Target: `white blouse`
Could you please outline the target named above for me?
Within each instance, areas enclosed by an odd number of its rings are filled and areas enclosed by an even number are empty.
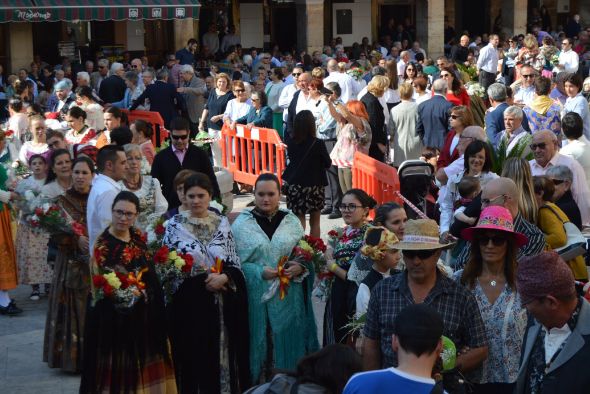
[[[240,118],[247,115],[250,110],[252,106],[252,103],[250,99],[244,102],[240,102],[234,98],[229,101],[226,107],[224,114],[224,119],[229,117],[230,121],[235,121]]]

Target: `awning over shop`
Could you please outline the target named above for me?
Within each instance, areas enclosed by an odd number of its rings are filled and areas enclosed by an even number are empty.
[[[131,20],[170,19],[183,19],[187,18],[198,19],[199,13],[199,4],[197,0],[2,0],[0,6],[0,22],[35,22],[52,21]]]

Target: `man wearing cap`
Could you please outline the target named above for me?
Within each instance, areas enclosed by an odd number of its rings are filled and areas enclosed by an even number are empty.
[[[515,394],[534,393],[550,394],[565,393],[590,393],[590,376],[588,372],[590,363],[590,304],[576,293],[573,275],[568,265],[554,252],[544,252],[539,255],[525,258],[519,263],[517,271],[517,288],[522,303],[535,319],[535,323],[528,329],[524,339],[524,346]]]
[[[50,113],[57,113],[57,119],[60,121],[65,121],[65,117],[71,106],[75,104],[75,99],[71,95],[71,85],[67,80],[63,80],[54,85],[55,95],[58,99],[55,103],[55,105],[48,109]]]
[[[403,251],[403,257],[406,267],[406,272],[384,279],[373,289],[366,316],[366,323],[364,329],[365,340],[363,351],[366,371],[398,365],[397,353],[391,346],[391,337],[396,331],[396,319],[403,309],[410,305],[423,303],[432,307],[441,315],[444,325],[443,334],[454,342],[460,353],[457,358],[457,368],[464,373],[478,368],[487,356],[488,348],[484,325],[475,298],[469,290],[447,277],[437,269],[437,262],[443,250],[452,244],[439,242],[439,227],[433,220],[422,219],[407,221],[403,240],[396,244],[396,248]]]
[[[355,374],[348,382],[343,392],[345,394],[352,394],[369,393],[373,394],[386,393],[402,393],[425,394],[433,392],[435,382],[432,378],[432,370],[442,349],[443,321],[437,311],[425,304],[409,305],[399,313],[395,320],[396,329],[393,338],[393,350],[398,354],[398,367],[359,373]]]

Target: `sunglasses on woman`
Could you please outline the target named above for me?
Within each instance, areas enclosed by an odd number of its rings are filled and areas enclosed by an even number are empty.
[[[504,245],[507,241],[506,237],[500,236],[492,236],[490,237],[486,236],[482,236],[478,238],[478,242],[480,246],[486,246],[489,244],[490,240],[494,246],[498,247]]]

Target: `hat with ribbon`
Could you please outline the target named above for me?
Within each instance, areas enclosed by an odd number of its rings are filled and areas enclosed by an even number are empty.
[[[461,231],[462,238],[468,241],[473,242],[475,235],[484,230],[492,230],[505,232],[513,235],[517,246],[520,248],[528,242],[528,238],[524,234],[514,231],[514,227],[512,215],[506,208],[499,206],[488,206],[481,213],[478,222],[476,226],[465,229]]]
[[[430,219],[418,219],[416,220],[410,220],[406,223],[403,240],[396,245],[396,249],[403,250],[429,250],[446,248],[454,245],[454,243],[440,240],[439,227],[435,221]]]

